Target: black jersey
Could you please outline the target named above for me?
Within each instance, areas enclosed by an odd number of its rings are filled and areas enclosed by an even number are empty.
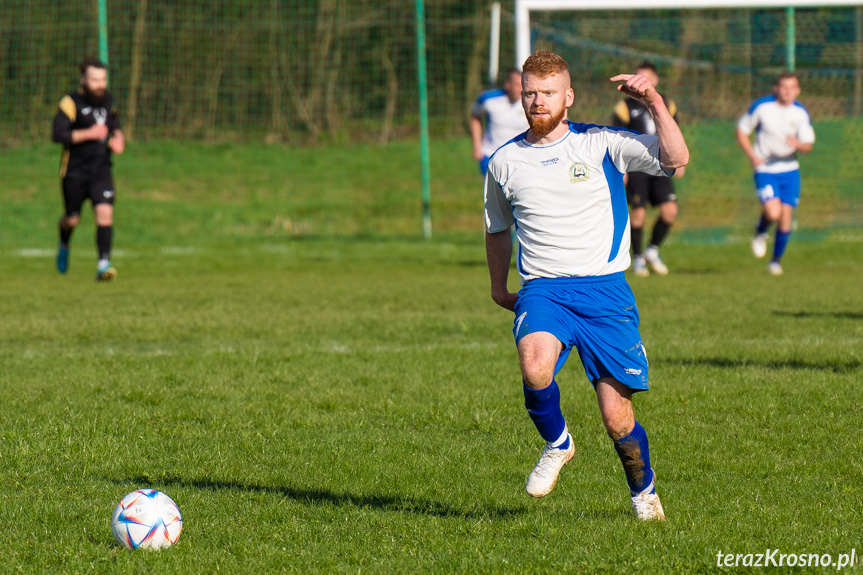
[[[656,129],[653,119],[647,107],[647,105],[633,98],[628,98],[620,101],[615,107],[612,120],[614,126],[621,127],[637,131],[644,134],[655,135]],[[677,121],[677,107],[673,100],[666,100],[666,107],[673,118]]]
[[[89,178],[100,172],[103,168],[111,166],[111,151],[106,141],[86,141],[75,144],[72,143],[72,131],[89,128],[98,123],[107,125],[110,133],[120,129],[120,123],[114,108],[111,94],[107,91],[103,102],[93,104],[82,90],[63,96],[59,104],[59,109],[53,121],[53,141],[63,144],[60,173],[61,177]]]

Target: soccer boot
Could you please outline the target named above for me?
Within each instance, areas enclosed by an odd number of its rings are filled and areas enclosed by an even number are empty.
[[[756,234],[753,238],[751,243],[751,247],[753,255],[757,258],[761,259],[766,255],[767,249],[767,243],[768,237],[766,233],[762,234]]]
[[[645,260],[643,256],[635,256],[633,259],[633,272],[635,276],[642,277],[646,277],[650,275],[650,273],[647,267]]]
[[[58,250],[56,258],[56,266],[59,273],[64,274],[68,271],[69,253],[69,249],[61,244],[58,246]]]
[[[667,275],[669,271],[667,267],[659,256],[658,248],[651,246],[645,250],[644,257],[647,263],[653,271],[655,273],[659,275]]]
[[[665,516],[663,508],[659,498],[655,491],[655,480],[656,476],[654,471],[654,477],[650,484],[643,492],[631,497],[632,506],[637,518],[642,521],[654,520],[665,521]]]
[[[570,433],[568,435],[569,447],[565,449],[557,449],[545,446],[541,456],[529,477],[526,486],[526,491],[530,496],[538,498],[543,497],[551,492],[555,486],[562,467],[571,460],[575,452],[574,441]]]
[[[771,261],[768,266],[769,274],[776,276],[782,275],[784,272],[782,267],[779,261]]]
[[[100,282],[107,281],[111,281],[115,279],[117,275],[117,270],[108,264],[98,268],[96,277],[96,281]]]

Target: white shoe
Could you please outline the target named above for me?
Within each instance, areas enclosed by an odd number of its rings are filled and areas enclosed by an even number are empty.
[[[776,261],[771,261],[768,266],[768,269],[771,275],[778,276],[783,274],[784,272],[780,262]]]
[[[539,460],[527,481],[526,490],[530,496],[539,498],[549,494],[554,489],[560,472],[563,466],[571,460],[575,452],[574,441],[570,433],[568,440],[570,444],[568,449],[555,449],[546,445]]]
[[[654,476],[649,486],[641,493],[631,497],[632,507],[638,519],[642,521],[654,520],[665,521],[665,516],[663,508],[658,495],[649,491],[655,491],[655,481],[656,475],[654,471]]]
[[[667,275],[669,271],[667,267],[659,256],[658,248],[651,246],[646,249],[644,256],[645,259],[655,273],[659,275]]]
[[[758,234],[753,237],[751,244],[752,251],[753,255],[757,258],[762,258],[766,255],[767,249],[767,241],[768,237],[766,233],[764,234]]]
[[[633,258],[633,272],[635,276],[642,277],[646,277],[650,275],[650,273],[646,265],[645,260],[643,256],[637,256]]]

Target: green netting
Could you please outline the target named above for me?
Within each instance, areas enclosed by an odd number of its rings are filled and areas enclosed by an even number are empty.
[[[105,0],[110,80],[129,141],[127,152],[117,160],[118,242],[187,242],[223,236],[366,234],[420,235],[421,229],[416,3],[402,0]],[[679,238],[705,242],[739,235],[750,226],[756,210],[749,167],[733,140],[734,121],[752,99],[769,91],[771,79],[785,67],[785,10],[650,11],[532,13],[533,46],[557,49],[571,62],[577,96],[571,119],[606,123],[617,96],[606,78],[647,58],[659,64],[663,90],[677,101],[693,160],[686,178],[680,181],[681,216],[676,227]],[[60,147],[50,143],[50,123],[62,95],[76,87],[80,59],[99,53],[98,0],[4,0],[0,28],[0,244],[52,245],[61,203],[56,179]],[[796,60],[804,91],[801,99],[813,114],[818,140],[814,153],[803,159],[804,195],[799,226],[843,233],[861,227],[861,109],[863,105],[863,18],[860,7],[796,10]],[[435,231],[477,233],[481,228],[481,181],[471,156],[466,127],[471,103],[488,84],[490,1],[425,0],[433,222]],[[502,1],[500,71],[514,63],[513,0]]]

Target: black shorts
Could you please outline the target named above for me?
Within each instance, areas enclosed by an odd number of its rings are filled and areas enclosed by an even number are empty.
[[[630,205],[635,208],[646,207],[649,201],[650,205],[655,207],[663,203],[676,201],[676,196],[673,183],[670,177],[649,175],[642,172],[632,172],[628,174],[628,181],[626,186],[627,198]]]
[[[99,204],[114,204],[115,195],[114,184],[110,167],[106,166],[98,171],[93,177],[85,178],[70,176],[62,179],[62,190],[64,199],[66,216],[79,216],[84,201],[89,199],[94,207]]]

